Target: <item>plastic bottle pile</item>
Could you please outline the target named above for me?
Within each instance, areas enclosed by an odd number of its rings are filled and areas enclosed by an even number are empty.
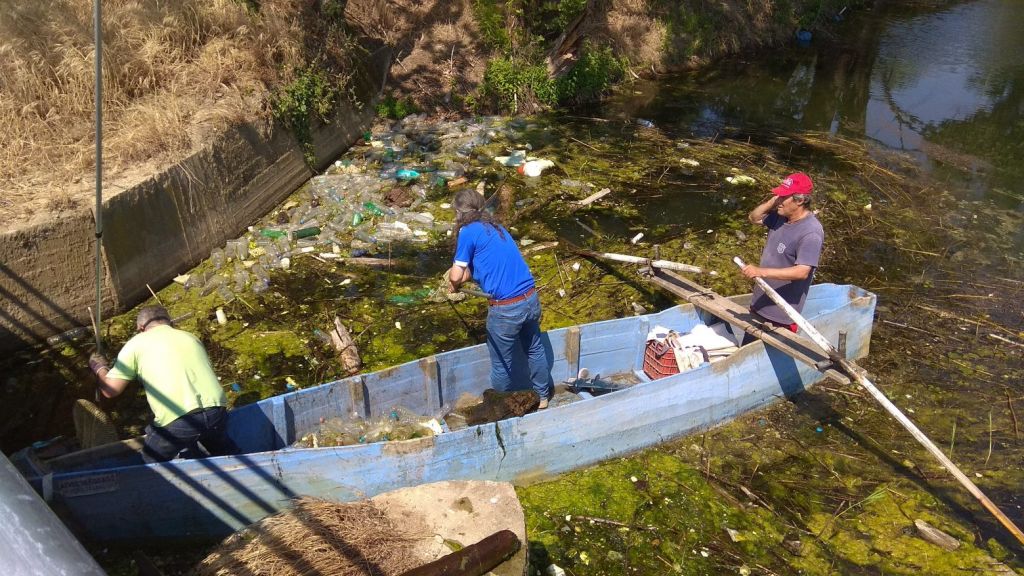
[[[446,235],[451,229],[449,206],[441,198],[447,199],[449,183],[457,185],[469,181],[463,176],[476,166],[491,162],[490,156],[473,154],[477,147],[506,139],[514,147],[526,122],[493,117],[439,123],[428,121],[424,115],[412,115],[396,123],[390,130],[375,134],[367,133],[363,144],[355,146],[325,172],[311,180],[308,190],[271,212],[265,220],[242,236],[211,252],[212,272],[193,274],[183,281],[187,288],[198,288],[204,296],[216,291],[228,303],[244,290],[261,293],[269,287],[271,270],[292,268],[296,254],[311,253],[322,259],[367,256],[382,250],[382,245],[391,242],[428,242],[433,234]]]

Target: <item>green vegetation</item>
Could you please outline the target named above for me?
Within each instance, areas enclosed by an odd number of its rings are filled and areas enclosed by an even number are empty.
[[[506,58],[496,58],[488,62],[481,90],[483,97],[495,103],[500,110],[514,113],[522,109],[528,109],[529,104],[534,103],[550,106],[557,104],[557,88],[555,83],[548,75],[546,67],[542,64],[529,64]]]
[[[625,59],[616,57],[610,47],[599,48],[587,46],[583,51],[578,61],[568,73],[557,81],[557,91],[560,103],[567,104],[583,103],[597,100],[607,92],[617,81],[621,79],[627,67],[628,63]]]
[[[508,51],[512,46],[512,41],[505,27],[505,20],[502,5],[515,3],[515,0],[504,2],[500,0],[474,0],[472,5],[476,21],[486,44],[493,49],[499,51]]]
[[[376,108],[378,116],[395,120],[399,120],[411,114],[416,114],[422,112],[410,98],[396,98],[392,95],[388,95],[377,104]]]
[[[311,129],[315,120],[325,121],[333,110],[341,89],[327,74],[325,70],[313,66],[297,71],[295,79],[287,85],[273,98],[272,103],[275,116],[289,127],[303,148],[306,162],[312,165],[315,158],[312,141]]]

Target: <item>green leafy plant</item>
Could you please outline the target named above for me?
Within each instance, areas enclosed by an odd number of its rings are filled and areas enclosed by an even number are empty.
[[[387,95],[382,101],[377,104],[376,111],[379,116],[395,120],[399,120],[409,115],[418,113],[421,111],[412,100],[408,98],[398,99],[391,95]]]
[[[542,64],[529,64],[522,61],[508,58],[497,58],[488,62],[485,72],[481,91],[484,97],[491,99],[499,109],[513,113],[537,104],[551,106],[557,104],[558,98],[556,84],[548,75],[546,67]]]
[[[627,66],[626,60],[616,57],[610,47],[596,48],[587,46],[583,51],[579,59],[573,68],[557,82],[557,88],[558,100],[563,103],[579,103],[597,100],[616,82],[622,77]]]
[[[315,161],[311,130],[314,119],[326,120],[333,110],[341,92],[341,86],[331,80],[326,71],[311,66],[298,71],[294,80],[284,87],[273,100],[272,105],[275,116],[292,130],[303,149],[304,157],[311,166]]]
[[[492,0],[474,0],[472,6],[474,15],[486,43],[491,47],[497,50],[508,50],[511,46],[511,41],[505,27],[505,20],[502,6],[504,2]]]

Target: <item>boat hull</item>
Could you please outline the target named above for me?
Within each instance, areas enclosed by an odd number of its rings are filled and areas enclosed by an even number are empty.
[[[641,372],[646,333],[657,324],[683,331],[710,318],[688,304],[655,314],[600,322],[545,333],[554,381],[572,378],[582,366],[594,374],[634,373],[643,382],[620,391],[527,415],[419,439],[338,447],[288,448],[299,437],[314,430],[322,419],[355,413],[366,418],[386,414],[394,406],[404,406],[422,414],[440,413],[465,392],[480,394],[486,386],[489,362],[484,345],[448,352],[393,368],[271,398],[231,412],[231,433],[246,454],[150,465],[113,459],[56,471],[26,458],[20,466],[36,489],[62,509],[98,541],[117,542],[190,540],[218,538],[289,506],[291,498],[308,495],[346,501],[364,498],[394,489],[445,480],[494,480],[528,484],[720,424],[802,390],[823,378],[820,372],[759,341],[743,347],[722,361],[650,382]],[[856,359],[867,355],[876,297],[854,286],[814,285],[803,313],[833,343],[845,332],[847,358]]]

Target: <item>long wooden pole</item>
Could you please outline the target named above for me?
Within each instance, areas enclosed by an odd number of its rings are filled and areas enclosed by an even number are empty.
[[[769,285],[761,278],[754,278],[755,281],[772,301],[785,311],[804,333],[829,354],[830,358],[869,393],[923,446],[1022,544],[1024,544],[1024,534],[962,471],[904,414],[867,378],[862,368],[839,354],[835,347]],[[742,269],[746,265],[738,256],[733,261]]]
[[[703,270],[699,267],[671,261],[663,260],[656,260],[628,255],[612,253],[603,253],[582,249],[576,249],[576,251],[587,256],[609,260],[648,266],[669,270],[696,273],[701,273]]]

